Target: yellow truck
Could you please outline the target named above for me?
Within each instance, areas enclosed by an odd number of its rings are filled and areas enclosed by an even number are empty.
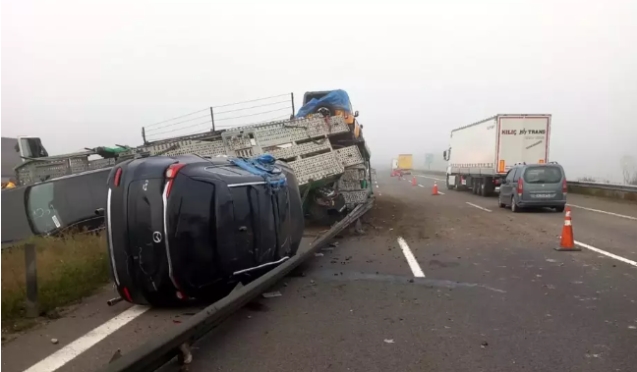
[[[403,174],[411,174],[411,170],[413,169],[413,158],[412,154],[399,154],[398,156],[397,167],[399,171]]]

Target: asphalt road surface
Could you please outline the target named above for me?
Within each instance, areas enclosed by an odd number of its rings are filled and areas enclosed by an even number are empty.
[[[245,307],[195,345],[190,371],[581,371],[635,371],[637,357],[637,205],[569,194],[575,239],[583,251],[555,252],[565,216],[548,210],[518,213],[498,208],[496,198],[485,198],[468,193],[446,190],[441,176],[417,176],[417,184],[379,174],[376,187],[377,204],[365,217],[365,234],[344,233],[336,247],[327,248],[270,290],[280,297],[261,298]],[[118,348],[125,352],[183,319],[194,311],[142,310],[122,304],[112,308],[84,306],[72,313],[81,320],[65,317],[2,346],[2,371],[21,371],[46,357],[62,365],[60,371],[90,371],[107,362]],[[69,344],[117,314],[120,320],[96,333],[104,338],[80,343],[87,350],[75,357]],[[56,326],[61,333],[59,346],[49,343]],[[443,195],[431,196],[433,182],[438,182]],[[122,319],[122,313],[134,311],[132,319]],[[179,370],[176,365],[167,365],[163,371]],[[44,367],[32,371],[53,371]]]

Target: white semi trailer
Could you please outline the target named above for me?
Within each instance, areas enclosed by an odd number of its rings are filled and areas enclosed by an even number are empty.
[[[446,184],[448,189],[470,189],[473,193],[485,196],[492,194],[500,185],[501,181],[512,166],[518,163],[535,164],[548,162],[551,118],[551,114],[500,114],[487,119],[452,130],[449,149],[443,152],[444,159],[448,161],[446,176]]]

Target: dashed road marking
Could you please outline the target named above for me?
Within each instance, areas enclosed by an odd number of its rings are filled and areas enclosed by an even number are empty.
[[[483,210],[487,212],[491,212],[493,211],[486,208],[480,206],[469,202],[466,202],[466,204],[470,205],[476,208]]]
[[[419,187],[424,188],[424,186],[422,184],[418,184]]]
[[[443,195],[445,195],[445,193],[438,191],[438,194]]]
[[[637,267],[637,262],[628,259],[603,250],[584,243],[578,241],[574,241],[575,244],[579,246],[607,256],[628,264]]]
[[[610,215],[618,217],[637,221],[637,217],[619,214],[605,211],[586,207],[580,206],[579,205],[567,204],[567,206],[578,208],[586,210]]]
[[[425,275],[413,254],[406,242],[401,236],[397,240],[410,267],[414,276],[419,277],[425,278]]]
[[[417,177],[419,177],[432,180],[439,181],[446,181],[443,179],[441,179],[433,177],[429,177],[421,175],[417,175]]]
[[[135,305],[96,328],[47,357],[23,372],[52,372],[60,368],[87,350],[113,333],[148,310],[150,307]]]

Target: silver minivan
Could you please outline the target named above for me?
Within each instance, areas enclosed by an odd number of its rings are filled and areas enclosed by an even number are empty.
[[[562,166],[554,162],[546,164],[519,164],[511,168],[502,182],[500,189],[498,200],[499,207],[504,208],[509,206],[513,212],[518,212],[524,208],[539,208],[546,207],[553,208],[558,212],[563,212],[566,204],[567,188],[567,182]]]

